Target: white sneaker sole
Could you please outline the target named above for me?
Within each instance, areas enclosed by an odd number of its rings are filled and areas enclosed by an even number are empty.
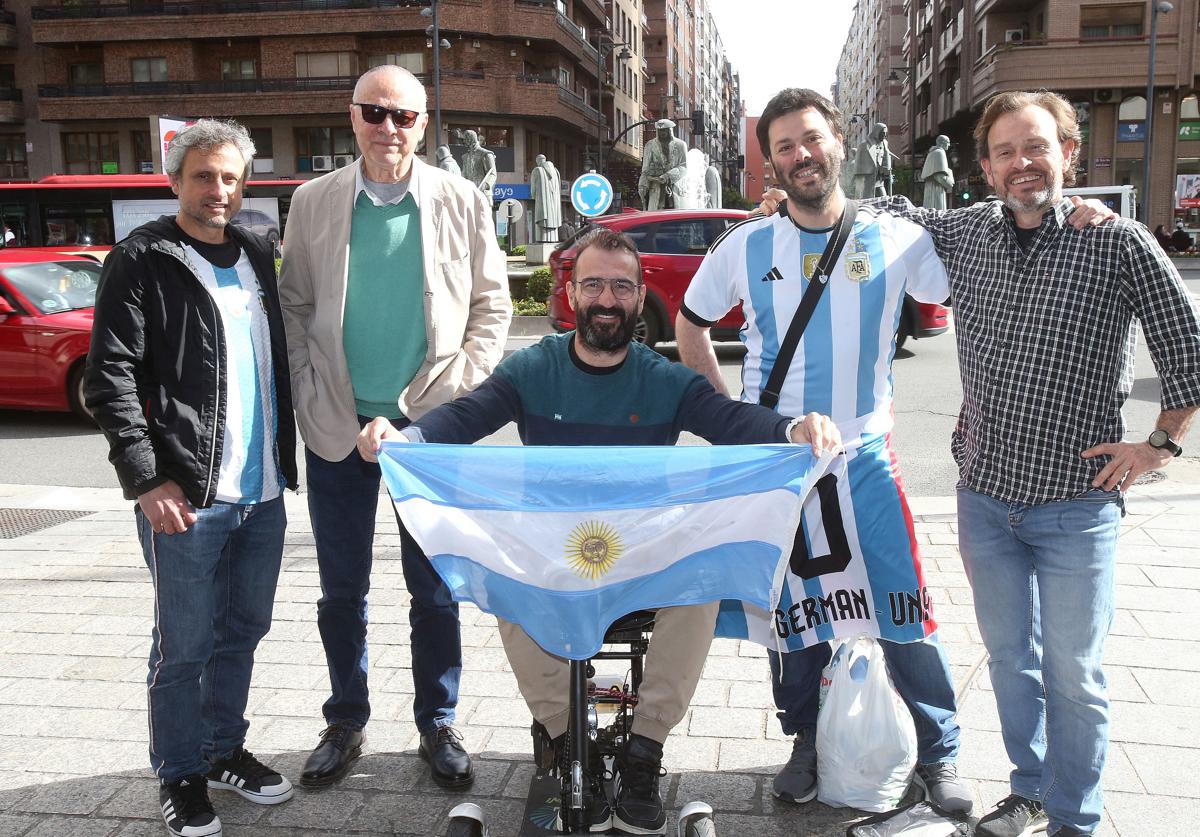
[[[943,807],[937,804],[932,798],[928,785],[918,772],[914,771],[912,775],[912,781],[921,791],[925,800],[935,807],[937,810],[955,817],[960,816],[966,817],[970,815],[974,808],[974,804],[969,798],[967,799],[968,807],[963,810],[957,810]],[[1045,827],[1041,828],[1044,832]]]
[[[221,837],[222,833],[222,825],[219,818],[214,818],[213,822],[207,826],[199,827],[185,827],[181,830],[177,830],[166,824],[169,833],[177,837]]]
[[[803,796],[798,797],[772,789],[772,795],[777,799],[795,804],[803,804],[811,801],[816,798],[818,791],[817,785],[814,784],[812,790]]]
[[[247,800],[256,804],[269,805],[280,804],[289,800],[294,796],[294,788],[285,777],[284,783],[278,787],[265,789],[261,792],[252,792],[239,787],[232,783],[209,778],[207,785],[211,788],[233,791]]]
[[[619,816],[614,813],[612,819],[612,829],[621,834],[638,835],[662,835],[666,833],[666,823],[665,819],[662,826],[654,829],[647,829],[625,823]]]

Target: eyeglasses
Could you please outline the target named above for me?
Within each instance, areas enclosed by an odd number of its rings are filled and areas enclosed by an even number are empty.
[[[627,279],[619,278],[615,279],[587,278],[576,283],[584,297],[591,299],[600,298],[606,286],[610,288],[614,297],[619,300],[627,300],[636,295],[642,284]]]
[[[364,121],[370,124],[377,125],[383,123],[386,117],[390,115],[395,126],[404,129],[412,128],[415,124],[420,113],[416,111],[404,109],[389,109],[381,106],[369,104],[353,103],[353,106],[360,108],[361,115]]]

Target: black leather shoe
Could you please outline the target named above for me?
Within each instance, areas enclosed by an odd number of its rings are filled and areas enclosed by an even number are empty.
[[[321,742],[310,755],[306,761],[300,780],[302,786],[310,788],[324,787],[332,784],[342,778],[348,771],[353,762],[360,756],[364,739],[363,730],[336,723],[328,726],[321,735]]]
[[[470,785],[473,781],[473,771],[470,757],[461,744],[462,735],[451,726],[443,726],[431,733],[422,735],[418,753],[430,764],[432,780],[441,787],[452,789],[462,788]]]

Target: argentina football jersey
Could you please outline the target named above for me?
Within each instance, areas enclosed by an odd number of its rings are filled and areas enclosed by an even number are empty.
[[[949,295],[947,276],[928,234],[914,223],[861,206],[849,240],[831,272],[829,281],[798,346],[777,407],[781,414],[798,416],[813,412],[829,415],[838,425],[844,440],[888,432],[893,425],[891,364],[906,292],[923,302],[943,302]],[[728,230],[713,246],[684,296],[684,315],[697,324],[713,324],[740,301],[750,327],[741,334],[748,351],[743,367],[743,400],[757,402],[800,301],[833,229],[800,228],[783,212],[751,219]]]

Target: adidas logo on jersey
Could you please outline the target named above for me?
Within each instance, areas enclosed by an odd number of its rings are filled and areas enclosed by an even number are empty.
[[[761,278],[762,282],[776,281],[783,280],[784,276],[779,272],[777,268],[773,266],[770,271]]]

